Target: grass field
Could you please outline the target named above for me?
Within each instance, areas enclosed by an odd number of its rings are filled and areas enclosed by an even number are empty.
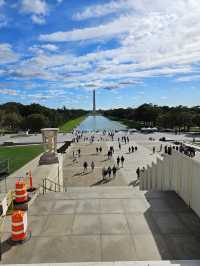
[[[0,147],[0,161],[2,160],[9,159],[10,163],[10,173],[11,173],[20,168],[28,162],[43,152],[43,146],[41,145],[31,145],[29,146],[24,146],[6,147]]]
[[[60,127],[60,132],[65,133],[67,133],[71,131],[83,121],[86,117],[87,116],[83,116],[79,117],[75,119],[71,120],[67,122],[63,125]]]

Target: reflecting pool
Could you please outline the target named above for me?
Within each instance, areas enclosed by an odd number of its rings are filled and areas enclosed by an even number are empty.
[[[113,121],[101,115],[93,115],[95,116],[89,115],[77,128],[78,130],[85,131],[95,131],[112,130],[122,130],[126,129],[126,126],[125,126],[120,123],[116,121]]]

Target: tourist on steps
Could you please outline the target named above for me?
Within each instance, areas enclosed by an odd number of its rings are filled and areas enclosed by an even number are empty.
[[[121,150],[121,143],[119,141],[119,150]]]
[[[113,174],[113,178],[117,177],[116,176],[117,169],[115,165],[114,165],[112,169]]]
[[[121,163],[122,169],[124,164],[125,159],[122,154],[121,159]]]
[[[91,165],[92,173],[94,171],[95,165],[94,161],[92,161]]]
[[[136,170],[137,178],[138,180],[140,177],[140,170],[139,166]]]
[[[102,179],[105,180],[107,173],[106,169],[105,168],[104,166],[102,169]]]
[[[85,161],[83,165],[84,171],[84,172],[87,171],[88,163]]]
[[[118,155],[117,160],[117,167],[119,168],[120,161],[120,157]]]
[[[111,175],[112,171],[110,165],[107,170],[107,172],[110,180],[111,177]]]

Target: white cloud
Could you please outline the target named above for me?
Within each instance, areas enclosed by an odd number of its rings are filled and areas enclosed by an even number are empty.
[[[126,11],[131,7],[132,7],[131,1],[123,0],[121,1],[112,1],[108,3],[104,4],[94,5],[87,7],[81,12],[79,12],[72,17],[76,20],[82,20],[91,18],[95,18],[104,16],[117,12],[124,10]]]
[[[167,100],[169,98],[166,96],[161,96],[160,99],[163,100]]]
[[[0,89],[0,94],[9,95],[17,96],[16,95],[18,94],[16,90],[6,89]]]
[[[91,12],[95,5],[79,13],[79,19],[94,17],[99,17],[108,14],[108,5],[113,5],[113,10],[109,10],[109,13],[118,12],[119,16],[101,24],[95,26],[75,29],[70,31],[41,35],[40,40],[47,42],[31,46],[29,51],[33,52],[32,57],[21,62],[15,68],[9,69],[8,73],[11,77],[24,79],[34,79],[39,78],[48,81],[55,81],[52,87],[60,86],[65,89],[72,88],[76,88],[97,89],[101,88],[113,90],[129,86],[133,87],[142,84],[144,78],[159,77],[177,77],[184,74],[183,79],[190,79],[189,76],[199,75],[200,51],[200,2],[197,0],[177,0],[176,2],[169,0],[164,1],[157,0],[153,1],[145,0],[129,0],[123,1],[113,1],[101,6],[97,5],[93,13]],[[54,44],[54,42],[73,42],[75,50],[80,41],[85,41],[92,42],[100,40],[105,41],[112,38],[116,38],[118,42],[118,48],[103,50],[100,48],[93,52],[79,56],[65,53]],[[127,3],[126,7],[122,7],[122,3]],[[128,5],[128,13],[124,12]]]
[[[48,8],[46,2],[43,0],[22,0],[21,3],[22,12],[27,13],[33,13],[39,15],[46,15],[48,10]]]
[[[184,76],[177,78],[176,77],[176,81],[181,82],[188,82],[193,81],[200,80],[200,75],[192,75],[188,76]]]
[[[51,44],[44,44],[46,45],[41,45],[41,48],[51,51],[57,51],[58,49],[59,48],[55,45]]]
[[[44,22],[46,22],[44,17],[37,15],[35,15],[35,14],[31,16],[31,18],[33,22],[33,23],[37,24],[41,24],[39,25],[44,24],[46,23]]]
[[[32,14],[31,18],[33,22],[33,23],[40,24],[44,24],[45,22],[45,16],[47,15],[48,11],[48,6],[45,0],[21,0],[21,12],[27,14]]]
[[[122,17],[110,23],[101,25],[95,27],[91,27],[82,29],[76,29],[71,31],[65,32],[57,32],[50,34],[43,34],[39,36],[40,41],[57,42],[62,42],[83,41],[90,40],[103,39],[108,38],[108,39],[121,34],[125,32],[128,32],[131,28],[133,26],[129,18],[130,17]]]
[[[5,1],[4,0],[0,0],[0,7],[2,7],[5,3]]]
[[[1,28],[5,27],[8,23],[8,19],[7,18],[4,14],[0,14],[0,28]]]
[[[19,55],[13,51],[11,45],[7,43],[3,43],[1,44],[0,45],[0,64],[4,64],[11,63],[15,62],[19,60]]]

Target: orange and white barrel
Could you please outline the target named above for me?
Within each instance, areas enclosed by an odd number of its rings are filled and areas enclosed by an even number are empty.
[[[24,180],[16,180],[15,196],[15,202],[18,203],[22,203],[27,202],[28,198],[28,195],[25,182]]]
[[[12,235],[11,239],[16,242],[18,241],[22,241],[26,239],[27,237],[27,212],[21,211],[14,211],[12,215]]]

